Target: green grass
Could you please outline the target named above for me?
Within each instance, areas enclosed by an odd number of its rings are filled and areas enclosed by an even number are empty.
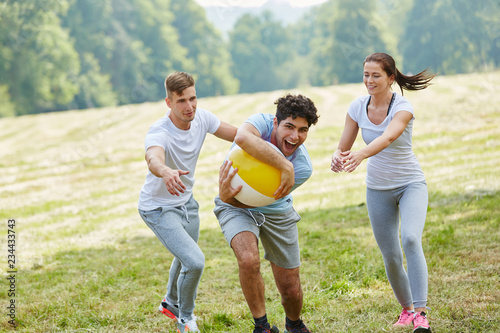
[[[5,309],[9,301],[7,279],[7,219],[16,218],[16,316],[19,332],[175,332],[175,325],[156,310],[165,291],[167,274],[172,258],[141,220],[135,207],[146,171],[142,148],[144,136],[151,124],[165,113],[164,102],[116,108],[68,112],[0,119],[0,128],[6,128],[0,136],[0,217],[3,223],[0,233],[1,264],[0,306]],[[500,135],[500,97],[495,93],[500,85],[499,72],[436,78],[434,85],[424,91],[405,94],[415,107],[414,146],[428,181],[430,200],[424,237],[424,248],[429,268],[429,314],[434,332],[496,332],[500,331]],[[301,274],[304,292],[303,319],[314,332],[410,332],[392,328],[399,306],[388,283],[380,253],[373,237],[366,210],[364,180],[365,162],[353,174],[333,174],[329,169],[331,155],[339,140],[347,107],[353,98],[365,93],[362,84],[305,89],[301,92],[314,98],[321,115],[319,123],[311,130],[306,144],[314,164],[314,173],[310,180],[294,193],[294,205],[303,218],[298,224],[302,258]],[[202,224],[200,243],[206,257],[206,268],[200,284],[196,310],[202,332],[252,332],[252,319],[240,289],[236,261],[221,233],[213,212],[213,199],[217,192],[218,166],[230,145],[208,135],[196,171],[195,197],[199,201]],[[273,101],[285,91],[200,99],[199,106],[212,110],[223,119],[237,125],[254,112],[273,112]],[[262,271],[266,284],[267,312],[271,321],[284,329],[284,314],[268,262],[262,259]],[[0,331],[12,330],[4,310],[0,322]],[[354,147],[363,147],[359,139]]]

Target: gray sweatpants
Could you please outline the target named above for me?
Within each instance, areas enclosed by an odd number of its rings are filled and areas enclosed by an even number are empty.
[[[197,243],[199,235],[199,228],[200,222],[198,212],[199,205],[192,196],[185,205],[177,207],[161,207],[157,209],[149,211],[145,211],[139,210],[140,215],[162,243],[175,257],[171,265],[165,298],[170,305],[179,305],[180,318],[189,318],[194,312],[197,289],[204,267],[205,257]]]
[[[388,279],[397,299],[403,308],[413,304],[415,308],[426,307],[428,287],[428,275],[427,266],[422,247],[422,235],[425,222],[428,203],[428,194],[426,182],[411,183],[411,184],[392,190],[374,190],[367,187],[367,208],[374,235],[382,254]],[[407,263],[407,272],[403,264],[403,253],[401,247],[402,243]],[[399,237],[400,218],[401,220],[401,244]]]

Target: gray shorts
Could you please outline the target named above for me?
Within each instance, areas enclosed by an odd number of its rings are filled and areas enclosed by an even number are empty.
[[[250,231],[261,241],[265,251],[264,258],[272,262],[281,268],[290,269],[296,268],[300,266],[300,251],[298,239],[298,231],[296,223],[302,218],[293,208],[283,214],[265,214],[247,209],[241,209],[225,203],[217,196],[215,199],[215,207],[214,212],[219,222],[222,231],[228,243],[230,244],[234,236],[244,231]]]

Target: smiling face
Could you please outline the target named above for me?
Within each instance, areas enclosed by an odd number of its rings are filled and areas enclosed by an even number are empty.
[[[171,110],[169,117],[177,128],[181,129],[186,130],[190,128],[190,122],[194,119],[196,111],[197,103],[196,91],[194,85],[183,90],[181,96],[174,92],[171,93],[171,98],[167,97],[166,100],[167,105]]]
[[[364,72],[363,81],[366,87],[369,94],[374,95],[383,93],[387,93],[391,88],[391,86],[394,81],[394,75],[389,76],[383,69],[381,65],[377,62],[366,62],[364,66]]]
[[[308,123],[306,119],[301,117],[297,117],[294,119],[290,116],[279,123],[276,117],[273,123],[274,127],[271,142],[278,147],[285,156],[291,156],[296,150],[306,139],[308,134],[309,128]]]

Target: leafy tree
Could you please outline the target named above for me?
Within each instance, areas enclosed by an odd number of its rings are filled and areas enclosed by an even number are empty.
[[[271,73],[269,50],[265,49],[262,43],[260,33],[260,20],[256,17],[246,14],[239,19],[235,25],[233,30],[230,34],[230,50],[233,62],[233,67],[232,69],[234,74],[240,82],[240,92],[250,92],[270,90],[274,86],[271,81],[275,79]]]
[[[193,60],[185,70],[193,72],[197,77],[196,83],[197,93],[199,97],[231,94],[238,93],[239,81],[231,74],[231,58],[226,46],[220,34],[208,21],[204,10],[192,0],[171,0],[171,10],[174,15],[173,26],[179,34],[179,43],[188,50],[187,57]]]
[[[387,47],[383,37],[384,27],[376,20],[378,11],[376,0],[367,0],[360,3],[347,0],[337,0],[326,3],[316,10],[316,20],[318,27],[311,42],[311,61],[314,65],[311,72],[313,84],[324,85],[339,83],[359,82],[361,78],[363,60],[369,54],[376,52],[387,52]]]
[[[92,107],[98,107],[116,105],[118,101],[116,94],[111,83],[111,73],[106,73],[106,69],[110,69],[115,41],[107,32],[111,31],[112,11],[111,0],[95,1],[71,0],[69,8],[67,13],[61,17],[62,26],[68,29],[74,42],[74,46],[79,55],[81,65],[81,69],[76,79],[76,83],[79,88],[79,93],[75,96],[72,106],[80,109]]]
[[[267,12],[259,16],[244,15],[237,22],[226,43],[216,29],[208,22],[203,9],[192,0],[103,0],[99,1],[77,0],[3,0],[0,6],[0,116],[143,102],[162,99],[164,95],[163,80],[167,74],[175,70],[189,71],[197,77],[198,96],[208,96],[292,88],[302,84],[324,85],[361,81],[361,63],[367,54],[378,51],[390,52],[406,72],[416,72],[429,67],[442,74],[467,72],[496,67],[500,64],[500,7],[497,0],[470,1],[466,0],[427,0],[402,2],[395,0],[366,0],[359,2],[344,0],[331,0],[313,9],[296,24],[285,26]]]
[[[496,1],[491,0],[481,1],[453,0],[441,0],[435,1],[424,0],[415,2],[408,16],[405,32],[400,44],[404,57],[405,71],[416,72],[429,67],[442,74],[450,74],[476,71],[484,65],[492,62],[498,64],[498,54],[496,60],[492,50],[498,50],[498,32],[493,27],[498,25],[500,14],[500,7]],[[497,38],[496,44],[494,41],[495,33]]]
[[[248,14],[241,17],[235,25],[234,29],[230,34],[230,50],[233,61],[233,72],[240,82],[240,92],[246,92],[267,91],[275,89],[287,88],[290,84],[287,80],[287,73],[290,69],[288,62],[293,60],[294,56],[289,32],[278,22],[274,20],[270,12],[264,12],[262,18],[252,16]]]
[[[485,0],[483,3],[483,7],[476,12],[477,18],[481,21],[484,28],[483,33],[480,38],[481,48],[487,50],[484,61],[487,63],[491,62],[494,67],[500,66],[500,2],[493,0]]]
[[[299,56],[306,56],[311,54],[312,50],[311,41],[315,36],[316,29],[318,28],[318,24],[322,24],[316,20],[319,13],[313,7],[309,12],[307,12],[294,24],[290,28],[294,37],[292,38],[293,47]]]
[[[79,88],[79,93],[74,98],[73,102],[77,108],[81,109],[106,106],[115,105],[117,101],[117,97],[111,86],[110,80],[110,76],[100,72],[100,67],[97,60],[92,53],[84,53],[80,55],[81,61],[81,72],[76,79],[76,83]]]
[[[116,20],[124,30],[127,36],[133,40],[136,45],[132,48],[136,54],[142,53],[140,58],[144,57],[144,61],[140,61],[130,74],[134,73],[137,77],[132,84],[132,90],[128,91],[132,102],[138,102],[162,99],[166,96],[163,82],[166,75],[175,70],[182,68],[191,68],[192,60],[187,57],[188,50],[180,44],[178,31],[173,27],[172,23],[176,18],[170,7],[170,1],[160,0],[113,0],[113,6]],[[131,65],[124,57],[127,67]],[[115,52],[116,57],[121,56]]]
[[[116,99],[120,104],[136,103],[162,99],[165,95],[163,81],[166,75],[175,69],[185,66],[187,50],[179,44],[177,30],[170,24],[175,18],[169,7],[169,1],[155,0],[106,0],[100,1],[72,0],[72,5],[67,15],[64,19],[64,25],[69,28],[75,40],[75,46],[81,57],[86,59],[88,69],[93,77],[88,80],[79,80],[82,84],[88,81],[100,82],[103,89],[101,95],[109,95],[108,97],[100,96],[92,97],[88,96],[89,90],[86,97],[79,96],[79,106],[84,101],[92,100],[109,103]],[[113,93],[109,93],[107,87],[112,88]],[[92,93],[99,93],[99,89],[94,89]],[[93,54],[93,60],[88,54]],[[85,72],[81,74],[91,75]]]
[[[8,85],[10,98],[16,109],[16,114],[24,114],[62,109],[72,101],[78,89],[74,79],[79,72],[80,66],[78,56],[72,45],[67,31],[63,30],[60,25],[59,15],[64,15],[68,7],[68,3],[63,0],[28,0],[20,2],[9,0],[2,3],[0,14],[0,80],[0,84]]]
[[[333,47],[333,43],[335,43],[334,30],[333,24],[336,19],[336,13],[337,3],[334,1],[330,1],[320,6],[315,8],[298,23],[303,32],[299,40],[299,49],[303,52],[307,52],[307,61],[304,63],[309,67],[308,72],[309,80],[311,84],[316,86],[329,85],[334,83],[332,63],[334,60],[330,51]]]
[[[11,100],[10,96],[8,92],[8,86],[6,85],[0,85],[0,117],[14,116],[15,114],[15,106],[13,102]]]

